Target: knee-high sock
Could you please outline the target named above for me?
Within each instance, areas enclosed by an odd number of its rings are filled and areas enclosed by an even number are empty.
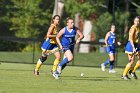
[[[108,59],[105,63],[104,61],[104,66],[106,66],[110,63],[110,59]]]
[[[62,71],[66,66],[67,64],[64,64],[62,67]]]
[[[40,59],[38,59],[38,62],[37,62],[35,70],[38,71],[40,68],[42,64],[47,58],[48,57],[44,57],[42,55]]]
[[[62,66],[62,70],[66,67],[67,63]],[[57,70],[56,69],[55,74],[59,74]]]
[[[130,63],[128,63],[125,68],[123,74],[123,76],[127,75],[128,71],[132,68],[131,67]]]
[[[114,67],[114,61],[110,61],[110,69],[111,71]]]
[[[136,64],[133,70],[132,71],[133,74],[140,65],[139,63],[136,63]]]
[[[58,65],[60,61],[61,60],[55,59],[52,70],[53,72],[56,71]]]
[[[60,62],[59,66],[63,66],[69,62],[68,59],[69,58],[65,58]]]
[[[41,59],[39,59],[36,65],[36,66],[35,70],[38,71],[39,71],[40,68],[42,64],[43,63],[39,60]]]

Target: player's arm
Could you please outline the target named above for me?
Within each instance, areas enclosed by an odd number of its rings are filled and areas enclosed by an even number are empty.
[[[107,47],[108,45],[108,43],[107,42],[110,35],[110,32],[108,32],[105,37],[105,43]]]
[[[135,46],[134,45],[134,41],[133,43],[134,40],[133,39],[135,31],[135,29],[133,28],[131,28],[129,34],[129,40],[131,44],[133,49],[133,53],[136,52]]]
[[[47,38],[56,37],[56,35],[52,35],[52,33],[55,27],[54,25],[51,25],[48,30],[47,34],[46,35]]]
[[[62,49],[62,45],[61,44],[60,39],[64,33],[64,28],[60,30],[56,37],[57,42],[60,48],[61,49]]]
[[[83,33],[77,28],[76,29],[77,33],[79,37],[77,38],[76,43],[76,44],[80,42],[84,37]]]

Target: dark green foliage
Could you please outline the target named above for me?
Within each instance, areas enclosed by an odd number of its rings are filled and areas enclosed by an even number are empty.
[[[44,8],[46,6],[41,7],[39,6],[43,3],[42,0],[36,0],[38,1],[32,0],[28,0],[22,1],[12,0],[12,1],[14,4],[14,6],[10,6],[9,10],[10,9],[12,8],[16,11],[10,11],[10,12],[12,15],[12,17],[10,17],[11,23],[12,21],[12,27],[11,25],[10,30],[15,31],[15,35],[18,37],[22,37],[27,38],[31,37],[38,38],[39,34],[41,34],[42,33],[41,28],[41,27],[45,27],[46,24],[48,24],[49,26],[50,22],[48,21],[51,17],[50,10],[49,11],[46,7],[45,11]],[[41,9],[42,7],[43,9]],[[46,30],[45,28],[44,30]]]
[[[24,38],[43,38],[47,32],[48,28],[50,24],[53,12],[55,0],[0,0],[0,36],[6,35],[7,36],[14,36]],[[80,13],[80,14],[83,19],[90,20],[93,22],[93,30],[96,34],[96,41],[100,38],[104,38],[106,33],[110,28],[111,23],[114,19],[112,16],[112,13],[108,13],[109,7],[111,5],[108,5],[110,0],[63,0],[64,2],[64,10],[61,22],[60,27],[64,27],[66,17],[70,16],[74,18],[76,13]],[[135,16],[140,15],[140,9],[134,5],[130,2],[128,2],[129,4],[129,8],[127,11],[126,6],[126,1],[128,0],[123,1],[119,0],[114,0],[117,1],[115,8],[115,23],[117,27],[118,38],[121,40],[126,40],[127,42],[127,33],[123,33],[127,22],[128,27],[130,27],[132,23],[134,15]],[[138,4],[139,6],[139,0],[133,0],[133,2]],[[94,15],[97,17],[93,18],[93,16]]]
[[[97,40],[101,38],[105,38],[106,33],[110,30],[110,28],[112,20],[112,16],[107,12],[102,14],[101,14],[95,22],[95,24],[93,26],[93,30],[96,34],[96,38]]]
[[[0,51],[21,51],[26,45],[26,44],[15,42],[3,40],[0,39]]]

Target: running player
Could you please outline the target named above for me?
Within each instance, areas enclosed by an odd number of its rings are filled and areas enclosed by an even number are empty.
[[[129,62],[126,66],[123,72],[122,79],[126,80],[130,79],[127,74],[128,74],[128,71],[130,75],[136,79],[137,79],[137,77],[135,73],[136,69],[140,66],[140,58],[139,60],[140,56],[140,49],[138,43],[139,45],[140,37],[140,26],[139,28],[140,17],[135,17],[134,19],[134,23],[130,29],[129,32],[129,37],[128,42],[125,49],[125,53],[127,53],[129,61]],[[134,68],[132,67],[134,63],[134,61],[136,54],[138,58],[138,60],[136,64],[135,64]]]
[[[57,32],[60,19],[60,16],[59,15],[55,15],[52,19],[52,22],[50,26],[46,35],[46,39],[42,45],[41,50],[42,48],[42,55],[40,59],[38,59],[38,61],[36,65],[36,67],[34,71],[34,73],[37,77],[39,74],[39,70],[42,64],[47,58],[48,55],[46,54],[53,51],[58,50],[57,41],[56,40],[56,36],[58,32]],[[52,73],[55,72],[60,61],[60,52],[58,51],[59,52],[55,52],[54,54],[56,58],[55,59],[52,70]],[[53,76],[55,77],[54,73]]]
[[[112,24],[111,26],[111,30],[108,32],[107,33],[105,37],[106,50],[109,56],[109,59],[105,62],[101,64],[101,70],[104,71],[105,71],[105,67],[110,63],[110,66],[109,73],[115,73],[116,71],[114,69],[115,53],[115,48],[116,40],[116,36],[115,29],[116,31],[115,25]],[[119,42],[116,43],[119,45],[121,45],[121,43]]]
[[[57,41],[60,48],[61,49],[63,49],[64,53],[64,57],[63,59],[59,64],[57,68],[57,72],[60,74],[62,69],[64,69],[64,68],[69,62],[73,60],[74,56],[73,53],[75,41],[75,37],[77,33],[79,36],[77,40],[76,39],[76,44],[80,42],[82,38],[83,40],[84,36],[77,27],[74,26],[74,20],[70,17],[68,17],[66,21],[67,26],[62,29],[61,29],[56,38]],[[60,41],[60,37],[62,37],[61,42]]]

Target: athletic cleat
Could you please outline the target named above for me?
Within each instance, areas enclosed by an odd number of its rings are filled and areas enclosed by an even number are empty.
[[[54,72],[53,77],[58,80],[59,78],[60,80],[59,75],[60,74],[55,74]]]
[[[123,76],[122,74],[121,78],[125,80],[127,80],[132,79],[128,77],[128,75]]]
[[[55,77],[55,74],[52,70],[50,71],[53,77]]]
[[[115,73],[117,72],[113,69],[108,71],[110,72],[108,73]]]
[[[39,76],[39,71],[35,70],[34,71],[34,75]]]
[[[55,78],[56,76],[56,72],[53,72],[52,70],[50,71],[53,77]],[[59,75],[58,76],[59,78]]]
[[[105,67],[103,62],[101,65],[101,70],[104,71],[105,71]]]
[[[54,73],[52,75],[55,79],[55,73]]]
[[[134,71],[134,74],[131,69],[129,72],[129,74],[135,79],[137,79],[137,77]]]
[[[59,66],[57,68],[58,73],[61,74],[62,72],[62,68],[63,67]]]

